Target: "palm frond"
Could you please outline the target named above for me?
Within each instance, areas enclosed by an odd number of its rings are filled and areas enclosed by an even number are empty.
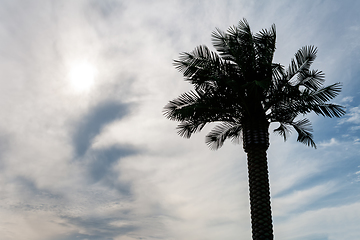
[[[186,93],[181,94],[178,98],[171,101],[164,107],[163,112],[164,116],[169,119],[172,120],[178,121],[182,121],[186,120],[190,118],[194,115],[194,112],[200,103],[201,98],[198,93],[194,92],[195,91],[191,91]]]
[[[316,70],[310,70],[312,71],[300,72],[297,76],[297,83],[294,85],[303,86],[309,89],[316,91],[320,89],[325,80],[325,75],[322,71]]]
[[[283,79],[284,79],[286,75],[285,71],[284,66],[283,66],[280,64],[273,63],[272,66],[272,73],[274,84],[272,85],[277,86],[278,86],[279,82]]]
[[[258,69],[263,71],[265,67],[266,68],[271,68],[272,66],[272,62],[275,50],[276,40],[276,32],[275,25],[272,25],[270,29],[271,30],[264,29],[259,32],[260,33],[255,34],[253,38],[254,40],[254,44],[258,67]]]
[[[218,149],[222,147],[226,139],[230,138],[233,142],[238,142],[241,136],[242,126],[241,124],[237,123],[223,122],[213,128],[206,136],[206,143],[210,148],[214,150]]]
[[[288,137],[288,134],[292,133],[291,132],[291,131],[287,125],[285,123],[281,122],[280,121],[280,126],[278,128],[274,129],[274,133],[277,133],[284,138],[284,141],[286,141]]]
[[[339,117],[343,116],[346,112],[343,106],[331,103],[326,103],[330,100],[336,97],[340,93],[341,89],[341,83],[335,83],[333,84],[319,89],[315,91],[311,91],[307,90],[303,91],[301,101],[299,101],[299,105],[301,105],[305,111],[303,112],[306,113],[312,111],[314,111],[317,115],[321,115],[325,117]]]
[[[176,69],[183,73],[184,77],[190,77],[194,74],[199,70],[208,68],[210,64],[211,65],[215,65],[221,61],[219,56],[215,53],[209,50],[208,47],[204,46],[198,46],[190,53],[184,52],[180,54],[179,60],[174,60],[173,66],[174,65]]]
[[[237,26],[229,27],[226,33],[218,29],[212,33],[212,41],[213,45],[220,55],[224,60],[231,61],[237,64],[243,71],[250,67],[254,66],[253,61],[255,56],[254,49],[253,40],[253,36],[251,32],[250,27],[246,19],[241,20]]]
[[[309,146],[316,148],[316,145],[313,139],[313,134],[311,133],[313,130],[310,122],[308,119],[304,118],[304,119],[294,122],[290,123],[294,128],[297,131],[298,135],[297,141]]]
[[[306,101],[313,102],[320,104],[324,103],[336,97],[341,91],[341,84],[339,83],[334,83],[334,84],[321,88],[315,91],[312,91],[308,92],[304,91],[305,94],[308,94],[308,99],[306,99]]]
[[[200,90],[208,91],[217,87],[220,82],[224,82],[230,80],[231,78],[233,82],[234,76],[238,76],[238,70],[236,65],[230,63],[223,60],[215,53],[211,51],[205,46],[197,46],[195,50],[190,53],[182,53],[179,60],[174,60],[174,66],[181,72],[182,72],[186,80],[193,84],[196,90],[202,89]]]
[[[251,31],[250,26],[248,22],[244,17],[243,19],[239,21],[238,25],[238,29],[243,32],[247,34],[251,34]]]
[[[345,115],[346,111],[345,111],[343,106],[335,104],[321,104],[312,106],[311,110],[317,114],[317,115],[321,115],[325,117],[329,117],[331,118],[335,117],[339,118],[344,115]]]
[[[224,32],[217,28],[216,27],[216,31],[212,32],[212,43],[215,49],[219,52],[221,57],[225,60],[231,61],[234,62],[236,61],[236,58],[235,58],[229,43],[229,36]],[[234,30],[233,30],[234,32],[236,31]]]
[[[185,122],[181,122],[177,127],[178,131],[177,132],[180,136],[185,138],[189,138],[191,137],[193,133],[201,131],[203,128],[207,123],[205,122],[187,121],[183,121]]]
[[[295,58],[292,59],[287,72],[288,72],[288,81],[291,81],[294,76],[299,73],[309,71],[309,69],[314,60],[315,60],[317,52],[317,48],[313,46],[305,46],[298,50],[299,51],[295,54]]]

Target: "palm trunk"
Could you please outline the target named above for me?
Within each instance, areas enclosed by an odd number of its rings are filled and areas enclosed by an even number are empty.
[[[270,200],[270,196],[269,179],[267,161],[267,156],[266,152],[269,145],[268,123],[264,124],[259,124],[249,121],[248,124],[244,124],[243,141],[244,149],[247,154],[250,198],[252,233],[253,240],[273,240],[273,233],[272,218]]]

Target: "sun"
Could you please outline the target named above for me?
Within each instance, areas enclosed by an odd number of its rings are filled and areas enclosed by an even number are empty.
[[[69,72],[69,79],[71,87],[75,92],[79,93],[88,92],[93,87],[95,78],[97,73],[97,69],[91,64],[87,62],[78,62],[80,63],[75,63],[71,65]]]

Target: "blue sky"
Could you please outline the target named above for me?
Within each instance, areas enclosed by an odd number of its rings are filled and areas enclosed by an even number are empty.
[[[344,90],[334,101],[345,106],[348,114],[340,119],[328,119],[310,114],[318,149],[312,149],[296,142],[295,133],[285,144],[280,137],[272,134],[268,154],[275,238],[279,240],[349,240],[360,239],[360,89],[360,17],[358,13],[360,2],[347,0],[309,1],[249,1],[237,0],[220,1],[77,0],[47,1],[2,0],[0,4],[0,159],[0,234],[4,240],[159,240],[216,240],[251,239],[246,158],[241,146],[228,143],[218,151],[210,151],[203,140],[208,128],[188,140],[177,136],[175,128],[177,124],[162,117],[162,109],[166,103],[191,88],[171,64],[180,52],[189,51],[202,44],[211,47],[211,33],[216,27],[225,30],[243,18],[247,18],[254,33],[275,23],[277,28],[277,49],[274,61],[287,66],[296,51],[306,45],[318,46],[318,56],[312,67],[326,72],[326,84],[341,82]]]

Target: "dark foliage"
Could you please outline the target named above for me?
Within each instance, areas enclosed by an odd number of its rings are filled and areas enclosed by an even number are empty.
[[[243,126],[245,120],[265,118],[268,123],[278,122],[280,126],[274,130],[286,140],[292,129],[296,131],[298,135],[297,141],[316,148],[313,138],[310,120],[301,117],[311,112],[327,117],[340,117],[346,113],[342,106],[328,102],[339,94],[341,87],[340,83],[336,83],[329,86],[322,86],[325,80],[323,71],[309,69],[316,58],[317,49],[313,46],[307,46],[299,49],[287,68],[277,63],[272,63],[275,50],[276,30],[273,24],[269,30],[264,30],[252,35],[248,22],[244,19],[236,26],[230,27],[225,33],[218,29],[212,33],[212,41],[217,53],[209,50],[206,46],[197,46],[194,51],[181,53],[179,60],[174,60],[174,65],[183,75],[186,81],[194,85],[194,90],[183,94],[168,103],[164,109],[164,115],[171,120],[179,121],[178,130],[179,135],[188,138],[194,133],[203,129],[206,124],[214,122],[219,124],[206,136],[206,143],[213,149],[219,149],[227,138],[236,142],[240,139]]]

